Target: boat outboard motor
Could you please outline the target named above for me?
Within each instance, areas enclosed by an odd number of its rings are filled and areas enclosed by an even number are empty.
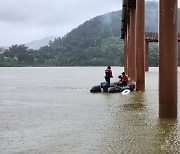
[[[103,92],[108,92],[109,85],[108,82],[102,82],[101,85],[102,90],[103,88]]]

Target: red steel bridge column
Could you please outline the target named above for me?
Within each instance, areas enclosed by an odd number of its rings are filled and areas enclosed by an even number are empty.
[[[130,76],[131,80],[137,81],[136,80],[136,54],[135,50],[136,52],[135,47],[135,18],[136,12],[135,8],[132,8],[130,11],[130,54],[129,52],[130,56],[130,61],[131,71]]]
[[[149,43],[146,39],[145,41],[145,71],[149,71],[149,67],[148,56],[149,47]]]
[[[136,0],[136,67],[137,73],[136,86],[136,90],[144,91],[145,89],[145,68],[144,64],[145,60],[144,61],[145,49],[145,0]]]
[[[160,11],[159,16],[160,14],[159,20],[160,18],[159,29],[159,81],[159,117],[162,118],[176,118],[177,116],[177,64],[178,50],[177,43],[178,39],[177,18],[177,0],[160,0]]]

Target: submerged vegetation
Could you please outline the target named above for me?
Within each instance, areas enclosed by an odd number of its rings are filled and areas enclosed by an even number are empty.
[[[12,45],[5,53],[1,55],[0,60],[0,67],[7,66],[99,66],[110,65],[123,66],[124,60],[124,54],[123,56],[124,48],[124,43],[122,39],[120,39],[121,15],[121,11],[116,11],[100,16],[98,16],[82,24],[65,35],[65,36],[57,38],[53,41],[49,41],[49,45],[41,47],[39,50],[28,49],[25,45]],[[158,2],[146,2],[146,32],[157,32],[158,26],[158,12]],[[149,66],[158,66],[158,43],[149,43]],[[180,65],[180,57],[178,61]]]

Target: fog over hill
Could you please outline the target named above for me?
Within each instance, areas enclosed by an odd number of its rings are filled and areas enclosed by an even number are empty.
[[[158,16],[159,12],[158,11],[158,2],[154,1],[147,1],[146,4],[145,12],[146,10],[145,18],[145,22],[146,32],[158,32]],[[48,45],[50,40],[53,41],[55,40],[53,39],[60,37],[58,36],[48,36],[50,37],[43,38],[39,40],[35,40],[31,42],[25,44],[28,48],[37,50],[41,47]],[[110,17],[109,15],[107,19],[107,14],[103,15],[102,15],[107,21],[107,23],[110,19]],[[178,23],[180,23],[180,14],[178,17]],[[120,12],[120,18],[116,19],[118,20],[121,20],[121,10]],[[119,28],[121,23],[121,22],[117,22],[119,23]],[[178,26],[178,29],[180,29],[180,26]],[[120,11],[116,11],[117,13]],[[93,19],[88,20],[90,21]],[[88,22],[87,20],[85,23]],[[179,12],[178,13],[179,15]]]
[[[158,2],[152,1],[147,1],[146,4],[146,9],[145,7],[146,12],[145,19],[146,28],[146,32],[157,32],[158,30]],[[29,48],[32,49],[38,49],[43,46],[48,45],[50,40],[53,41],[54,41],[55,38],[58,38],[58,35],[57,37],[53,36],[49,36],[51,37],[47,37],[40,40],[35,40],[29,43],[24,44]],[[107,22],[111,20],[112,16],[110,16],[107,14],[106,14],[102,16],[106,21]],[[121,11],[115,11],[117,12],[113,12],[119,14],[120,17],[116,20],[121,20]],[[118,26],[121,27],[121,22],[116,22],[120,25]],[[83,23],[89,22],[87,21]],[[88,20],[90,21],[93,19]]]
[[[35,40],[31,42],[25,44],[28,48],[33,49],[37,49],[37,50],[41,47],[49,44],[49,41],[54,41],[54,39],[58,37],[55,36],[50,36],[39,40]]]

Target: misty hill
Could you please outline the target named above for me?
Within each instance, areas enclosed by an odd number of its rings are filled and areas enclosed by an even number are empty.
[[[38,51],[39,48],[49,44],[49,41],[51,41],[55,39],[57,37],[53,36],[50,36],[39,40],[35,40],[31,42],[25,44],[28,48],[33,49],[37,49]]]
[[[151,1],[147,1],[145,7],[145,24],[146,32],[158,32],[158,13],[159,15],[158,8],[158,2]]]
[[[114,11],[116,12],[111,12],[104,15],[98,16],[85,22],[62,37],[56,38],[47,45],[42,47],[38,50],[31,50],[24,46],[12,46],[4,55],[4,56],[18,59],[18,61],[26,65],[37,66],[93,66],[116,65],[123,66],[123,54],[124,50],[123,48],[124,44],[120,37],[121,29],[121,15],[122,11]],[[158,32],[158,3],[153,1],[147,1],[146,4],[146,18],[145,22],[146,26],[146,32]],[[149,52],[149,62],[150,66],[158,66],[158,56],[157,52],[158,50],[157,43],[150,43]],[[180,20],[180,13],[179,18]],[[180,57],[179,62],[180,64]]]
[[[158,2],[152,1],[148,1],[147,0],[146,5],[145,12],[146,10],[145,18],[145,22],[146,32],[158,32],[158,21],[159,23],[158,18],[159,13],[158,6]],[[180,10],[178,7],[178,30],[180,33]]]
[[[153,2],[149,1],[151,2],[146,2],[146,31],[153,32],[157,32],[158,30],[158,4],[157,2]],[[25,44],[28,48],[33,49],[39,49],[41,47],[49,44],[49,41],[53,41],[53,40],[58,37],[52,36],[50,36],[39,40],[35,40],[31,42]],[[111,19],[113,18],[113,13],[116,13],[121,16],[121,12],[120,10],[118,14],[118,12],[113,12],[111,16],[110,14],[108,17],[108,14],[104,15],[104,21],[105,19],[107,23],[108,21],[110,25],[112,23]],[[116,33],[121,31],[117,31],[116,29]],[[117,23],[120,24],[120,23],[121,22]],[[113,29],[112,32],[114,32]],[[120,17],[119,19],[121,19]],[[88,20],[87,22],[89,22]]]
[[[60,66],[94,65],[118,65],[123,66],[123,40],[120,39],[121,27],[121,15],[122,11],[116,11],[104,15],[98,16],[90,20],[85,22],[81,25],[74,29],[64,37],[56,39],[54,42],[51,42],[50,47],[56,50],[58,54],[57,65]],[[158,2],[146,2],[146,32],[157,32],[158,28]],[[153,57],[153,60],[158,58]],[[157,54],[154,55],[157,57]]]
[[[57,64],[59,66],[68,66],[101,65],[105,65],[109,64],[114,65],[122,65],[123,54],[123,50],[120,51],[120,49],[123,49],[123,43],[120,39],[120,33],[121,27],[120,29],[121,19],[121,11],[116,11],[118,12],[113,12],[100,16],[98,16],[90,20],[85,22],[73,30],[65,36],[61,38],[55,39],[53,43],[52,41],[49,48],[53,48],[58,55]]]

